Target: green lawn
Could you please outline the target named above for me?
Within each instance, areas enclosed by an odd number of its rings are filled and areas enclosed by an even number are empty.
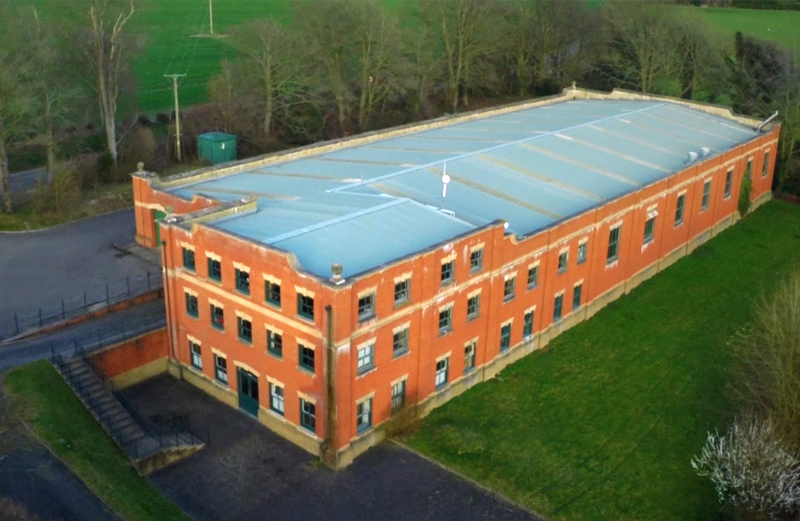
[[[707,430],[725,429],[737,410],[726,392],[732,359],[727,342],[738,325],[745,323],[754,297],[773,288],[782,275],[800,266],[800,207],[773,201],[601,312],[555,339],[545,350],[533,354],[504,370],[499,377],[472,389],[433,412],[407,440],[411,446],[539,512],[558,520],[591,521],[656,519],[660,521],[717,520],[718,505],[711,483],[694,475],[689,459],[702,448]]]
[[[757,10],[743,9],[713,8],[685,8],[698,12],[709,21],[720,28],[734,33],[738,31],[774,41],[791,50],[797,50],[800,43],[800,33],[798,29],[800,25],[800,11]]]
[[[17,400],[27,422],[32,425],[39,438],[53,450],[87,486],[101,498],[126,521],[191,520],[172,503],[157,492],[146,480],[138,475],[124,455],[89,413],[48,362],[38,361],[10,372],[5,376],[4,385],[13,400]]]

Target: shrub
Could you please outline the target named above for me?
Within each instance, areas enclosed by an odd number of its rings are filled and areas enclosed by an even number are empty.
[[[103,183],[109,183],[113,181],[115,166],[115,162],[111,154],[106,152],[100,156],[97,162],[97,176],[99,181]]]
[[[751,175],[746,174],[742,180],[737,208],[741,217],[743,217],[749,212],[751,203],[752,183]]]
[[[156,154],[156,141],[152,130],[145,127],[137,126],[128,133],[120,145],[120,152],[121,160],[128,163],[135,164],[139,162],[144,162],[146,166],[152,167]]]
[[[33,202],[35,211],[39,213],[52,211],[64,214],[73,211],[76,207],[80,199],[81,189],[81,184],[79,175],[74,169],[70,168],[56,173],[52,185],[45,182],[38,183],[34,190],[34,195]]]
[[[714,484],[720,502],[731,506],[742,520],[791,519],[800,506],[800,461],[789,452],[777,435],[771,422],[750,417],[736,420],[726,435],[721,436],[717,433],[709,433],[706,444],[700,455],[693,458],[691,464],[700,476],[709,477]]]

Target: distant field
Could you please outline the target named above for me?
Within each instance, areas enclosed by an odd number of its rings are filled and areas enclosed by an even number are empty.
[[[789,49],[797,49],[800,44],[800,11],[755,10],[743,9],[708,8],[684,8],[699,12],[708,20],[720,28],[734,33],[738,31],[778,42]]]

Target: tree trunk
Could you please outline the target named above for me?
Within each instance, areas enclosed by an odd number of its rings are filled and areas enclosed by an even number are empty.
[[[11,193],[7,153],[5,139],[3,135],[3,125],[1,120],[0,123],[0,192],[2,192],[3,198],[3,205],[6,212],[11,213],[14,211],[12,197]]]
[[[117,150],[116,133],[114,118],[113,114],[111,115],[106,115],[104,123],[107,143],[107,152],[113,159],[115,165],[116,165],[118,156]]]
[[[52,119],[46,114],[45,145],[46,143],[47,173],[47,183],[52,185],[55,178],[55,169],[56,165],[55,154],[55,143]]]

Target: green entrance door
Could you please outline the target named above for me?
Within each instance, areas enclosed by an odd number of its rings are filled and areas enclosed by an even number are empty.
[[[239,401],[239,407],[243,410],[254,416],[258,416],[259,402],[258,377],[240,368],[237,373],[238,377]]]
[[[154,214],[155,237],[156,239],[156,247],[160,247],[161,245],[160,227],[158,221],[158,220],[162,219],[166,217],[166,213],[155,209]]]

